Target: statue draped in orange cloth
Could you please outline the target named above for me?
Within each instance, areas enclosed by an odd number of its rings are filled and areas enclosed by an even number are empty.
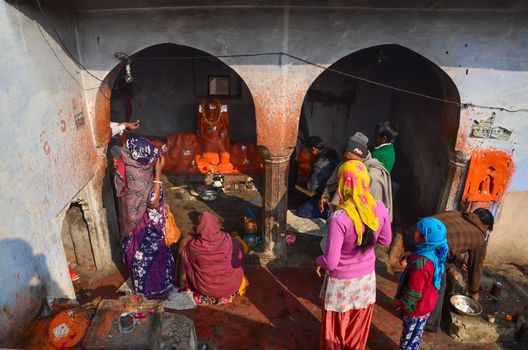
[[[202,148],[202,155],[197,160],[197,165],[200,172],[205,173],[215,170],[224,173],[230,173],[235,172],[233,164],[230,161],[230,141],[229,118],[227,105],[223,104],[218,100],[213,99],[201,102],[197,108],[197,120],[196,118],[197,131]]]

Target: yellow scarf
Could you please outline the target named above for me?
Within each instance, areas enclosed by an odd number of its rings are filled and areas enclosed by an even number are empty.
[[[352,220],[358,237],[357,242],[357,246],[361,245],[363,236],[363,227],[362,223],[374,231],[378,230],[379,224],[379,220],[376,214],[377,206],[377,202],[370,193],[370,179],[365,165],[362,162],[355,160],[345,162],[339,167],[338,174],[338,191],[341,201],[337,208],[344,209],[351,220]]]

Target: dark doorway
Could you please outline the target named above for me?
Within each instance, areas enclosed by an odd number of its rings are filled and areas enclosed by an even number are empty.
[[[394,205],[399,218],[404,221],[409,221],[421,216],[430,215],[437,210],[442,191],[446,185],[449,159],[454,151],[459,122],[460,109],[457,105],[418,96],[352,78],[326,69],[312,84],[305,98],[299,129],[299,134],[305,137],[318,134],[328,145],[342,151],[349,137],[359,130],[367,135],[372,143],[374,139],[374,128],[377,123],[388,120],[397,125],[400,131],[395,144],[396,156],[396,163],[391,175],[393,180],[401,185]],[[450,78],[436,65],[422,56],[404,47],[396,45],[382,45],[361,50],[345,57],[333,64],[330,68],[341,72],[388,85],[442,99],[459,102],[458,90]]]
[[[141,119],[142,124],[135,134],[163,139],[169,135],[181,132],[194,132],[196,128],[196,108],[204,100],[215,98],[228,106],[231,130],[231,142],[244,141],[256,142],[256,128],[255,111],[251,94],[247,86],[236,72],[217,58],[202,51],[186,46],[171,44],[159,44],[145,49],[132,55],[131,71],[133,80],[130,84],[125,82],[125,69],[121,70],[115,82],[111,98],[111,120],[117,122]]]

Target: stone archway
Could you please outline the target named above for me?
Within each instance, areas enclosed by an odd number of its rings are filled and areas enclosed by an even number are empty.
[[[201,106],[201,102],[213,97],[222,101],[222,107],[229,106],[230,140],[234,148],[235,143],[249,142],[256,145],[256,121],[252,95],[242,77],[225,63],[212,55],[192,47],[167,43],[150,46],[130,55],[133,79],[131,84],[125,83],[124,63],[117,64],[106,76],[95,99],[94,137],[100,150],[101,162],[107,162],[104,158],[110,137],[109,121],[124,121],[141,119],[141,127],[134,133],[138,135],[160,139],[179,133],[191,133],[195,131],[197,122],[195,118],[197,106]],[[103,195],[103,201],[108,212],[108,225],[111,231],[118,232],[115,202],[110,190],[111,185],[108,176],[105,179],[103,171],[99,187]],[[207,85],[197,86],[212,76],[228,77],[229,81],[229,94],[225,96],[214,96]],[[126,96],[125,87],[133,86],[131,98],[135,100],[130,114],[130,101],[125,102]],[[164,111],[159,104],[165,104]],[[261,213],[256,212],[258,218]]]
[[[335,70],[381,83],[456,103],[449,103],[410,94],[352,78],[327,70],[320,74],[310,87],[303,103],[303,114],[300,121],[300,130],[311,135],[321,136],[329,145],[342,150],[349,136],[359,130],[374,140],[374,127],[378,122],[389,120],[399,126],[399,134],[395,144],[397,160],[391,177],[403,186],[396,203],[403,209],[400,213],[404,221],[445,209],[449,199],[454,174],[457,170],[457,136],[460,118],[459,93],[454,83],[440,67],[417,53],[399,45],[379,45],[354,52],[342,58],[329,67]]]

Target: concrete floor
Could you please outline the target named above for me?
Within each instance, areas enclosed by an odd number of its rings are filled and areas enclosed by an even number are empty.
[[[237,296],[232,304],[221,306],[201,306],[196,309],[180,312],[194,320],[199,343],[208,344],[208,349],[318,349],[321,311],[321,300],[318,295],[323,281],[314,274],[314,259],[320,252],[319,244],[320,238],[312,232],[298,234],[296,243],[288,248],[288,267],[270,269],[259,267],[246,267],[246,275],[251,283],[244,297]],[[225,230],[239,230],[248,207],[260,215],[259,190],[237,191],[233,188],[226,196],[214,203],[204,203],[188,196],[188,190],[180,191],[181,181],[164,178],[166,196],[180,228],[184,234],[192,227],[193,216],[188,214],[194,211],[212,210],[225,218]],[[401,330],[401,318],[392,308],[390,302],[396,290],[397,277],[387,275],[384,262],[377,262],[377,300],[368,342],[368,349],[397,349]],[[124,280],[127,272],[122,268],[102,273],[79,271],[82,280],[75,283],[79,302],[86,302],[97,296],[110,299],[119,298],[115,291]],[[498,349],[497,344],[463,344],[456,342],[443,333],[425,335],[422,349]],[[29,331],[27,339],[20,347],[30,349],[47,349],[47,325],[50,319],[42,319],[37,321]],[[288,218],[289,226],[296,231],[307,232],[318,229],[311,223],[307,223],[290,214]]]
[[[199,342],[208,344],[211,349],[318,349],[321,311],[321,300],[318,296],[322,280],[315,275],[313,269],[301,268],[279,268],[275,269],[255,268],[247,268],[246,273],[251,284],[245,296],[236,298],[232,304],[221,306],[201,306],[196,310],[188,310],[182,313],[194,320]],[[399,315],[390,307],[390,300],[396,289],[396,281],[392,278],[378,274],[377,279],[378,288],[376,304],[368,342],[368,349],[396,349],[401,331],[401,321]],[[497,349],[496,344],[459,344],[443,333],[425,334],[425,343],[421,349]]]
[[[232,304],[220,306],[200,306],[194,310],[180,311],[194,321],[199,342],[208,345],[208,349],[318,349],[321,311],[321,300],[318,295],[322,282],[315,274],[313,268],[280,268],[270,269],[255,267],[248,267],[245,272],[251,284],[244,297],[237,296]],[[396,278],[384,273],[384,264],[378,263],[377,272],[377,300],[368,342],[368,349],[396,349],[401,331],[401,318],[390,306],[390,301],[396,290]],[[463,344],[456,342],[443,333],[425,335],[422,349],[501,349],[495,344]],[[116,298],[120,295],[111,292],[117,288],[118,284],[113,282],[124,280],[122,275],[117,274],[104,276],[100,281],[90,280],[90,295],[83,295],[84,302],[99,295],[105,298]],[[47,329],[50,319],[37,320],[28,333],[27,339],[19,348],[32,349],[50,349],[47,339]]]

